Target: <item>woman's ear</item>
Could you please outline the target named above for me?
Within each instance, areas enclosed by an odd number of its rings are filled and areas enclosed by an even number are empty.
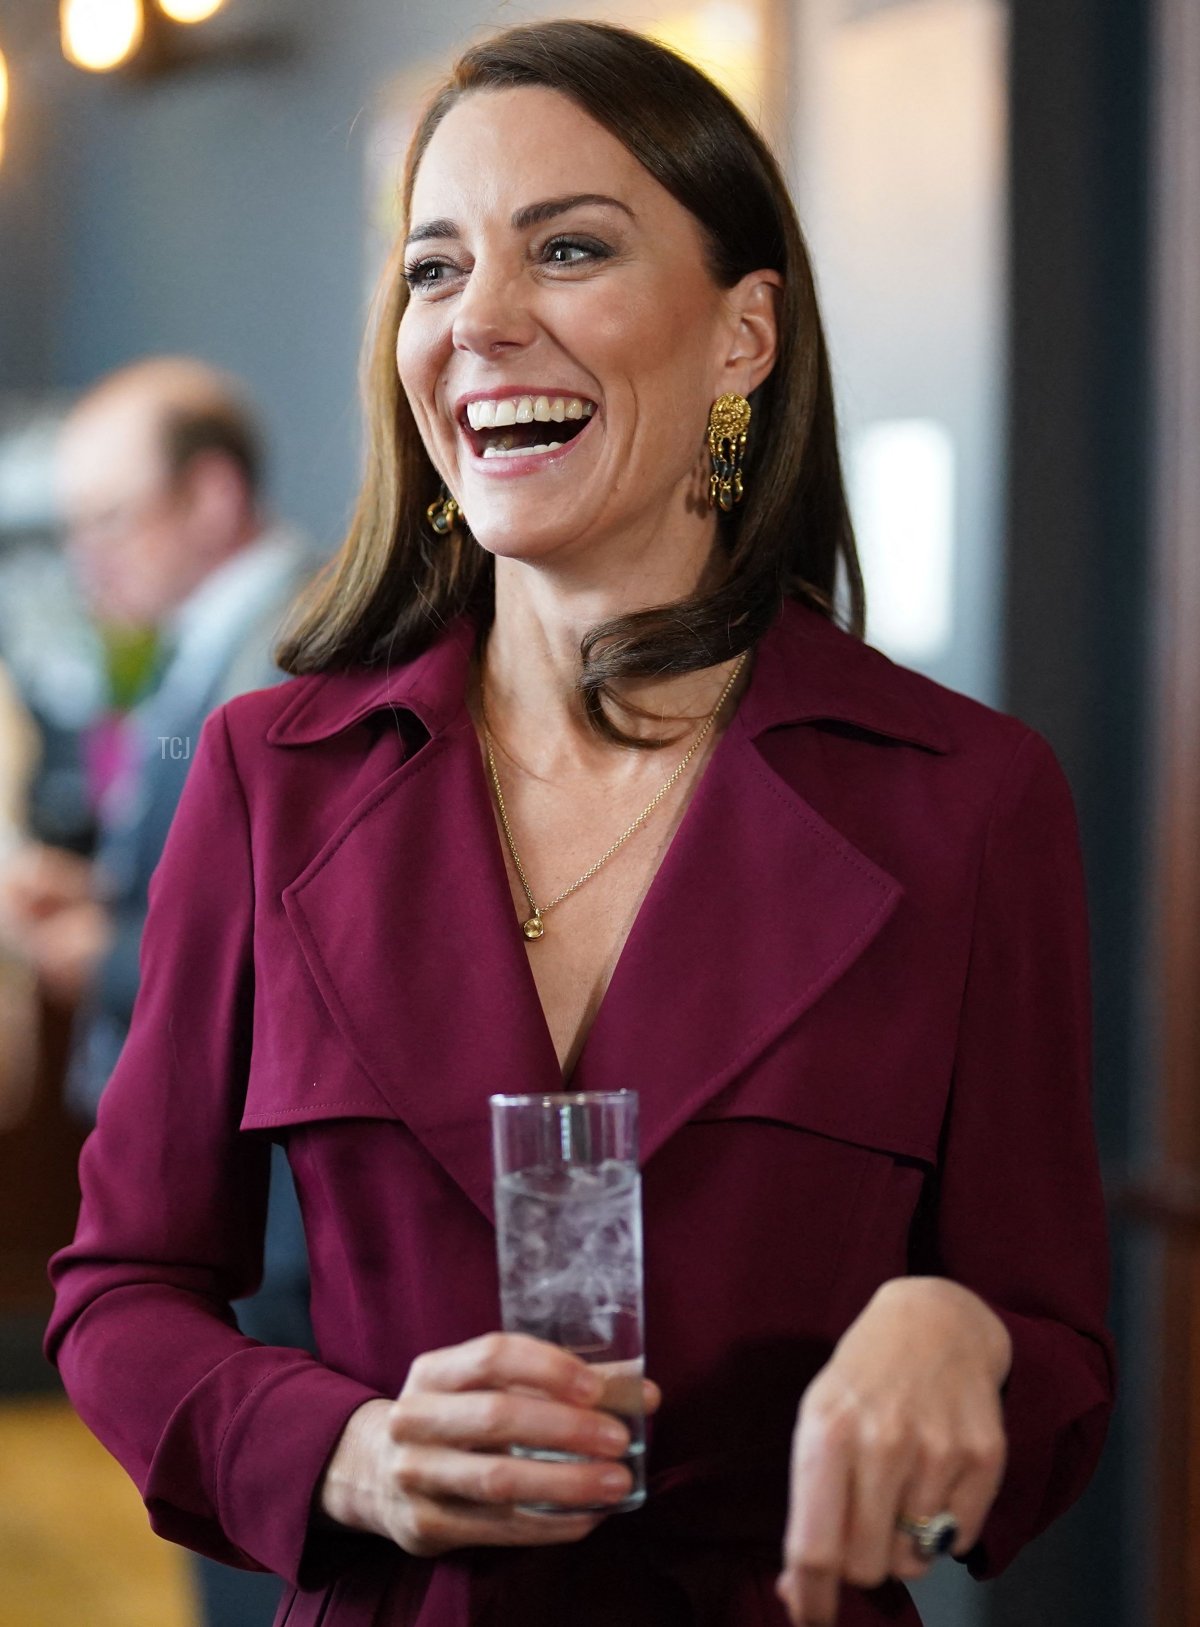
[[[762,269],[748,274],[726,292],[725,299],[733,330],[731,343],[724,361],[722,391],[734,391],[748,397],[771,371],[777,354],[780,311],[784,284],[782,275],[774,270]]]

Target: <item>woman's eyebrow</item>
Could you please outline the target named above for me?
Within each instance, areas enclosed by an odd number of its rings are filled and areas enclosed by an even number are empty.
[[[584,205],[596,205],[613,207],[621,210],[633,220],[637,218],[631,208],[620,200],[606,195],[590,193],[578,193],[544,200],[523,207],[515,212],[511,218],[513,230],[522,230],[554,218],[574,208]],[[443,218],[422,223],[409,233],[405,241],[406,247],[415,242],[435,238],[458,238],[460,229],[452,220]]]

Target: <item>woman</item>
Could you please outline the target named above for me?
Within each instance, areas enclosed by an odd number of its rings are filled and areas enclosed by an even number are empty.
[[[640,37],[596,24],[561,22],[512,30],[466,53],[415,135],[405,186],[406,233],[381,310],[371,381],[372,463],[349,539],[283,654],[297,681],[229,704],[209,721],[155,886],[135,1025],[84,1160],[81,1229],[52,1265],[59,1297],[47,1344],[81,1413],[136,1478],[160,1533],[223,1559],[283,1574],[287,1626],[862,1623],[919,1620],[904,1586],[944,1546],[986,1578],[1077,1497],[1097,1461],[1113,1396],[1104,1227],[1090,1122],[1084,904],[1071,799],[1050,750],[1030,729],[894,666],[861,642],[862,592],[839,473],[828,368],[805,250],[776,165],[733,106],[695,70]],[[617,1503],[628,1489],[623,1428],[604,1415],[583,1362],[538,1340],[499,1334],[485,1097],[492,1090],[549,1090],[636,1087],[643,1113],[650,1497],[636,1514],[528,1516],[518,1502]],[[270,1141],[285,1143],[307,1221],[319,1359],[242,1339],[227,1306],[255,1280]],[[514,1442],[580,1453],[581,1463],[513,1459]],[[838,571],[849,589],[851,632],[831,616]]]

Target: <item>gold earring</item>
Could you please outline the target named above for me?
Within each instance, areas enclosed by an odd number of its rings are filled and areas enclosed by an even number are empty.
[[[428,506],[426,513],[432,528],[438,535],[445,536],[457,526],[462,511],[454,498],[448,495],[444,483],[441,487],[442,496]]]
[[[709,505],[727,512],[743,497],[742,461],[747,440],[747,429],[751,415],[750,403],[743,395],[728,392],[719,397],[711,407],[708,423],[707,440],[713,466],[709,486]]]

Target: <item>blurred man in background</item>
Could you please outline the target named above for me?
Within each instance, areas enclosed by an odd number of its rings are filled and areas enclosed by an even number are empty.
[[[269,654],[288,605],[313,566],[295,535],[267,522],[260,506],[261,440],[235,385],[207,365],[185,358],[154,358],[113,374],[82,399],[65,423],[59,453],[59,485],[69,558],[94,618],[108,625],[155,629],[159,638],[157,682],[133,713],[122,753],[108,752],[99,806],[100,836],[94,865],[61,850],[31,845],[8,864],[7,902],[48,993],[66,1004],[83,1003],[69,1089],[71,1104],[90,1118],[122,1045],[137,989],[139,950],[149,876],[158,860],[202,722],[213,708],[236,693],[279,680]]]
[[[31,965],[48,997],[75,1010],[66,1092],[70,1106],[90,1122],[120,1052],[134,1006],[150,876],[158,861],[206,715],[233,695],[280,680],[270,655],[290,604],[317,564],[294,534],[265,517],[261,495],[262,439],[234,381],[193,359],[160,357],[142,361],[104,379],[78,403],[64,425],[57,464],[68,556],[92,616],[105,628],[155,634],[156,659],[147,695],[128,714],[124,731],[105,739],[95,762],[99,836],[94,860],[31,841],[0,859],[0,912],[6,935]],[[299,1216],[285,1160],[275,1148],[263,1289],[237,1308],[242,1330],[268,1343],[308,1346],[307,1269]],[[270,1621],[279,1588],[278,1580],[198,1561],[209,1627],[249,1627]]]

